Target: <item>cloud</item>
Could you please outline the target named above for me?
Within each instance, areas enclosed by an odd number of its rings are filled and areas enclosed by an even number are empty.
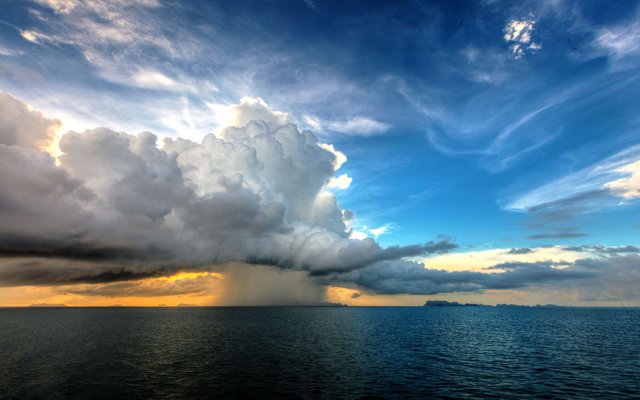
[[[25,103],[20,101],[5,93],[0,93],[0,114],[2,117],[2,123],[0,126],[0,144],[7,145],[14,145],[37,150],[46,148],[53,139],[58,131],[61,127],[60,121],[46,118],[42,113],[31,110],[31,107]]]
[[[160,149],[156,135],[146,132],[134,135],[101,128],[62,135],[58,162],[39,148],[41,139],[50,137],[46,131],[57,124],[10,97],[0,109],[0,118],[15,121],[17,132],[29,128],[35,131],[19,144],[6,133],[0,146],[0,185],[8,190],[0,191],[0,211],[4,217],[0,222],[0,286],[51,285],[88,296],[139,296],[196,294],[202,285],[191,282],[144,284],[182,271],[239,273],[231,282],[252,286],[283,276],[277,270],[294,271],[281,280],[306,289],[315,301],[325,294],[321,285],[356,286],[370,292],[421,294],[515,288],[587,280],[606,272],[608,265],[578,258],[587,252],[536,249],[530,252],[496,249],[485,261],[503,257],[500,261],[486,264],[481,270],[453,271],[428,267],[405,258],[431,255],[428,265],[457,247],[447,237],[421,244],[382,248],[373,238],[351,239],[348,224],[354,215],[340,206],[334,194],[324,190],[347,158],[332,146],[320,143],[313,133],[299,130],[283,113],[267,113],[271,109],[261,99],[246,100],[232,108],[234,121],[246,125],[228,127],[197,142],[179,138],[166,139]],[[310,297],[282,293],[282,284],[264,285],[264,294],[246,301],[308,302]],[[612,260],[636,255],[632,246],[594,252],[591,258]],[[229,262],[252,264],[246,272],[228,269]],[[383,234],[387,226],[372,229],[372,234]],[[471,258],[475,266],[482,265],[482,257]],[[254,291],[237,289],[236,294]],[[241,301],[229,294],[234,303]]]
[[[170,88],[176,85],[176,82],[162,73],[157,71],[145,70],[139,70],[133,77],[134,82],[138,85],[142,87],[155,88]]]
[[[368,230],[376,239],[380,236],[386,233],[390,230],[392,229],[393,225],[391,224],[386,224],[377,228],[372,228]]]
[[[532,17],[522,19],[512,19],[508,21],[504,29],[504,40],[510,45],[510,49],[516,59],[523,57],[528,52],[534,52],[540,50],[543,46],[539,43],[533,42],[533,33],[536,22]]]
[[[628,200],[640,197],[640,160],[619,168],[615,170],[615,172],[629,176],[605,183],[604,187],[613,191],[616,195]]]
[[[289,113],[274,110],[262,99],[258,97],[254,98],[248,97],[243,97],[238,104],[227,105],[215,104],[209,106],[217,113],[216,118],[222,127],[243,127],[252,121],[263,121],[269,124],[280,125],[291,124],[295,122],[293,117]]]
[[[374,119],[362,116],[355,117],[345,120],[340,121],[324,120],[312,115],[303,115],[302,122],[308,127],[317,131],[322,132],[326,131],[351,135],[356,136],[372,136],[384,133],[390,129],[391,125]]]
[[[5,189],[0,194],[0,210],[5,217],[0,223],[0,255],[4,261],[0,277],[4,285],[122,281],[164,275],[183,269],[201,270],[230,261],[272,265],[282,268],[306,271],[313,275],[352,270],[381,261],[449,251],[456,246],[445,239],[424,244],[383,248],[374,239],[352,240],[345,222],[354,216],[341,208],[333,194],[324,190],[347,157],[329,145],[321,144],[311,132],[300,130],[288,120],[288,114],[273,111],[260,99],[246,99],[231,108],[233,126],[208,135],[200,143],[180,138],[166,140],[160,149],[156,135],[148,132],[133,135],[104,128],[64,134],[59,143],[61,153],[58,165],[51,156],[34,148],[57,122],[46,119],[12,98],[5,97],[0,114],[5,130],[0,148],[0,185]]]
[[[526,211],[548,216],[550,218],[559,218],[616,206],[623,204],[620,200],[634,200],[639,189],[638,172],[640,156],[640,146],[632,146],[609,157],[599,162],[534,189],[508,202],[504,208],[511,211]]]
[[[327,123],[327,130],[359,136],[369,136],[384,133],[391,127],[389,124],[371,119],[366,117],[355,117],[351,119],[343,121],[335,121]]]
[[[527,239],[539,240],[542,239],[560,239],[571,238],[584,237],[589,235],[583,233],[571,231],[563,231],[565,232],[548,233],[536,234],[528,236]]]
[[[81,285],[67,286],[60,289],[65,293],[86,296],[121,297],[149,297],[172,296],[181,296],[187,294],[205,294],[217,289],[222,285],[222,280],[220,274],[202,273],[180,274],[179,275],[169,278],[158,278],[133,281],[115,282],[111,282],[104,284]]]
[[[640,253],[640,247],[630,245],[622,246],[585,245],[579,246],[572,246],[564,247],[563,250],[570,251],[586,253],[594,253],[598,254],[611,255],[625,253]]]
[[[506,253],[509,254],[528,254],[533,252],[536,251],[530,248],[512,248]]]
[[[354,284],[361,288],[383,294],[405,294],[428,295],[440,293],[479,291],[490,289],[509,289],[522,288],[538,284],[551,283],[555,284],[564,281],[585,279],[594,277],[599,274],[593,271],[576,268],[557,268],[548,262],[527,263],[508,269],[504,272],[486,273],[467,271],[448,271],[425,268],[423,264],[410,261],[397,260],[380,262],[360,269],[351,271],[334,277],[332,283]]]
[[[615,58],[622,58],[637,53],[640,49],[640,24],[635,17],[631,23],[612,27],[607,27],[599,30],[596,35],[595,41],[596,45],[603,49]]]
[[[349,175],[345,173],[337,177],[331,178],[327,186],[330,188],[335,188],[344,190],[345,189],[349,188],[350,185],[352,181],[352,179]]]
[[[568,261],[572,262],[591,255],[581,251],[577,252],[567,250],[560,246],[539,246],[541,247],[511,249],[497,248],[471,251],[457,252],[451,252],[444,254],[428,256],[420,261],[434,269],[438,269],[450,271],[467,271],[484,272],[491,267],[498,264],[513,262],[530,263],[541,262],[551,260],[557,262],[564,261]]]
[[[637,288],[640,283],[640,271],[637,267],[640,262],[640,255],[636,253],[614,254],[602,254],[568,261],[545,260],[528,262],[507,262],[488,266],[484,272],[464,271],[448,271],[430,268],[417,262],[398,260],[377,263],[364,268],[326,278],[330,284],[382,294],[403,294],[428,295],[448,293],[479,292],[490,290],[510,290],[535,291],[535,293],[553,293],[553,297],[566,299],[570,302],[616,301],[640,299]]]
[[[57,42],[54,38],[40,32],[33,30],[21,30],[20,35],[26,40],[33,43],[40,44],[47,42]]]
[[[66,14],[74,10],[74,8],[81,3],[77,0],[36,0],[36,2],[42,5],[50,8],[57,13]]]

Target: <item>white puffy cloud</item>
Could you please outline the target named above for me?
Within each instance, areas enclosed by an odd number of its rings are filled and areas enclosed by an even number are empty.
[[[35,149],[43,149],[52,141],[61,126],[60,121],[46,118],[42,113],[36,111],[32,111],[30,106],[20,101],[5,93],[0,93],[0,113],[2,116],[2,124],[0,124],[0,144],[9,145],[15,145]]]
[[[352,179],[348,174],[344,173],[337,177],[334,177],[329,181],[328,186],[330,188],[345,189],[349,188],[350,185],[352,181]]]

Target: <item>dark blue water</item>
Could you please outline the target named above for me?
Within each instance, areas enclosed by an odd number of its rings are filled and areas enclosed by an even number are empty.
[[[87,398],[91,399],[156,398],[181,399],[216,398],[445,398],[640,398],[640,310],[603,309],[392,308],[71,308],[67,309],[0,309],[0,398],[31,399]]]

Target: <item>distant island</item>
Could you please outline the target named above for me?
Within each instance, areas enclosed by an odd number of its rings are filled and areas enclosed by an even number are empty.
[[[27,307],[32,308],[52,308],[69,307],[65,304],[57,304],[41,303],[37,303],[35,304],[31,304]]]
[[[424,306],[427,307],[477,307],[484,306],[484,305],[472,303],[465,303],[453,302],[441,300],[428,300],[425,304]]]
[[[490,305],[470,303],[465,303],[453,302],[441,300],[428,300],[424,305],[424,307],[484,307],[507,308],[566,308],[562,306],[550,304],[541,305],[539,304],[531,306],[527,305],[505,304],[498,304],[494,306]]]

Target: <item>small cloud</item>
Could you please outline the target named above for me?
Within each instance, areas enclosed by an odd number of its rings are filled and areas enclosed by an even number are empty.
[[[144,88],[170,88],[176,85],[175,81],[160,72],[151,70],[140,70],[132,77],[137,86]]]
[[[311,115],[303,115],[302,119],[304,123],[305,124],[312,129],[317,131],[321,131],[322,129],[321,123],[319,119],[319,118],[316,117]]]
[[[393,228],[392,224],[386,224],[382,226],[377,228],[373,228],[368,230],[376,239],[380,236],[386,233],[392,229]]]
[[[352,181],[352,178],[347,174],[345,173],[337,177],[332,177],[329,182],[327,186],[327,187],[332,188],[341,189],[343,190],[349,188],[350,185]]]
[[[363,240],[368,238],[368,237],[367,233],[359,231],[354,231],[354,230],[350,232],[349,239],[358,240]]]
[[[334,160],[333,164],[334,170],[335,171],[339,170],[343,164],[347,161],[347,158],[345,154],[335,149],[335,148],[332,144],[319,143],[318,145],[322,148],[328,151],[334,155]]]
[[[51,8],[54,12],[63,14],[67,14],[71,12],[76,6],[78,2],[75,0],[36,0],[36,2],[44,6]]]
[[[527,239],[537,240],[544,239],[560,239],[571,238],[584,237],[589,235],[583,233],[577,232],[558,232],[556,233],[548,233],[536,234],[528,236]]]
[[[534,250],[530,248],[513,248],[506,253],[508,254],[528,254],[534,252]]]
[[[348,120],[342,121],[336,121],[330,122],[327,126],[328,130],[342,133],[346,133],[359,136],[369,136],[383,133],[391,127],[389,124],[365,117],[358,116]]]
[[[609,189],[616,194],[616,195],[628,200],[638,198],[640,197],[640,160],[624,166],[615,170],[618,173],[627,175],[627,177],[622,178],[609,182],[604,185],[604,188]]]
[[[361,239],[359,240],[365,239],[369,237],[372,237],[376,239],[380,236],[387,233],[393,229],[395,225],[388,223],[376,228],[369,228],[368,226],[364,225],[359,228],[359,230],[352,230],[350,237],[354,239]],[[448,238],[447,241],[448,244]]]
[[[5,47],[4,46],[0,44],[0,56],[11,57],[19,56],[23,54],[23,52],[9,48]]]
[[[33,43],[40,44],[47,41],[52,42],[53,40],[52,38],[47,35],[44,34],[33,30],[21,30],[20,33],[21,37],[26,40]]]
[[[536,21],[530,16],[530,18],[520,19],[511,19],[504,28],[504,40],[510,45],[510,49],[514,55],[516,59],[518,59],[524,56],[526,52],[534,52],[540,50],[543,46],[539,43],[533,42],[532,37]]]
[[[332,132],[348,134],[356,136],[371,136],[383,133],[390,129],[391,125],[371,118],[360,116],[345,120],[323,120],[316,116],[310,115],[303,115],[302,121],[306,127],[318,132],[330,131]]]

